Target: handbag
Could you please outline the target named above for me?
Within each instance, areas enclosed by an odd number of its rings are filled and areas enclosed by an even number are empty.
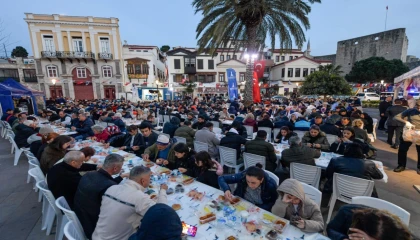
[[[404,141],[408,142],[412,142],[416,144],[416,145],[420,145],[420,130],[415,130],[414,127],[408,127],[404,126],[403,131],[403,137]]]

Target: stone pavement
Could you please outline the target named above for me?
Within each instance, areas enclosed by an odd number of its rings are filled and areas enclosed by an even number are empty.
[[[13,155],[10,154],[10,143],[6,140],[0,139],[0,240],[49,239],[54,239],[54,234],[46,236],[45,231],[41,231],[41,211],[42,205],[37,200],[38,194],[33,191],[33,181],[29,184],[26,183],[28,167],[26,156],[23,153],[17,166],[13,166]],[[415,173],[417,156],[414,146],[410,148],[409,153],[408,170],[398,174],[392,171],[397,165],[397,150],[390,148],[386,141],[386,134],[382,131],[378,131],[378,139],[372,144],[379,150],[376,158],[384,163],[385,170],[389,177],[388,183],[374,181],[380,198],[393,203],[405,209],[411,213],[410,225],[410,229],[418,238],[420,234],[420,194],[413,188],[413,184],[420,184],[420,176]],[[377,109],[365,109],[372,117],[377,117],[378,113]],[[328,208],[321,208],[325,219],[327,218]],[[336,211],[340,205],[336,203]]]

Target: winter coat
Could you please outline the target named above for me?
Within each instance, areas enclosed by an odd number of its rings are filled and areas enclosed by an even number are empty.
[[[176,136],[185,138],[187,143],[188,147],[193,148],[194,146],[194,144],[193,143],[196,131],[190,127],[185,125],[176,129],[174,136]]]
[[[293,163],[297,163],[315,166],[315,158],[319,158],[320,156],[320,151],[312,148],[310,148],[304,145],[292,145],[289,149],[285,149],[282,153],[281,162],[282,166],[285,167],[290,168],[290,164]]]
[[[170,156],[172,157],[167,159],[169,163],[166,167],[172,170],[180,168],[183,168],[187,170],[187,172],[183,173],[189,176],[193,176],[194,168],[196,167],[194,155],[194,152],[189,152],[191,153],[186,153],[182,159],[178,158],[174,155],[172,155]]]
[[[84,138],[94,136],[94,133],[92,129],[91,128],[94,124],[92,120],[90,118],[86,118],[86,120],[84,121],[80,121],[75,125],[76,129],[77,135],[82,135]]]
[[[381,171],[377,168],[375,163],[371,161],[357,158],[348,157],[342,156],[344,157],[332,158],[326,170],[327,183],[325,183],[323,193],[332,193],[333,183],[333,177],[334,173],[337,173],[345,175],[369,180],[378,179],[382,179],[383,175]],[[378,197],[375,187],[371,197]]]
[[[241,145],[246,143],[247,142],[246,139],[241,136],[237,134],[232,132],[227,132],[229,133],[226,133],[225,137],[222,138],[220,142],[220,146],[228,147],[229,148],[236,149],[237,153],[237,157],[238,159],[241,155]]]
[[[48,170],[52,168],[55,164],[58,161],[64,157],[66,153],[66,150],[62,149],[58,149],[54,148],[50,145],[47,145],[44,150],[41,156],[40,162],[40,166],[42,171],[44,174],[45,176],[48,172]]]
[[[146,146],[144,142],[143,136],[140,134],[136,134],[134,138],[133,145],[134,146],[140,146],[139,150],[135,151],[132,149],[130,145],[131,145],[132,135],[128,134],[124,134],[112,139],[112,142],[110,142],[110,145],[114,147],[120,147],[124,146],[128,147],[124,150],[126,151],[135,153],[138,157],[139,156],[145,152]]]
[[[281,127],[286,126],[290,129],[289,130],[293,131],[294,130],[294,126],[289,120],[287,117],[283,117],[280,121],[276,121],[274,124],[274,128],[283,128]]]
[[[170,120],[170,122],[166,122],[164,125],[163,130],[162,132],[170,135],[170,138],[173,138],[175,132],[180,125],[180,121],[179,118],[175,117],[172,117]]]
[[[208,151],[211,157],[214,158],[219,158],[219,154],[217,146],[220,145],[220,141],[213,132],[212,132],[207,128],[205,127],[200,130],[197,131],[195,135],[195,140],[200,142],[207,143],[208,145]]]
[[[388,116],[387,125],[388,126],[398,126],[402,127],[405,125],[404,123],[394,119],[395,116],[405,111],[407,108],[403,106],[399,105],[395,105],[390,107],[386,110],[386,115]]]
[[[326,134],[332,134],[330,135],[340,136],[342,135],[341,131],[337,126],[336,128],[335,123],[336,121],[334,119],[330,119],[330,118],[326,120],[325,123],[320,126],[320,130]]]
[[[258,155],[260,156],[264,156],[266,159],[266,167],[265,169],[269,171],[274,172],[277,166],[277,156],[276,156],[274,148],[272,144],[267,142],[264,139],[257,137],[253,140],[249,141],[245,144],[245,152]]]
[[[195,129],[200,130],[204,127],[205,123],[206,122],[201,122],[201,123],[197,121],[197,122],[192,125],[192,128]]]
[[[18,148],[29,147],[27,140],[31,135],[36,134],[39,130],[39,128],[35,129],[31,127],[27,126],[23,124],[19,124],[16,128],[17,131],[16,132],[14,140],[15,141]]]
[[[245,119],[243,122],[244,125],[251,126],[254,128],[254,132],[257,132],[258,130],[257,123],[254,119],[248,118],[249,119]]]
[[[302,144],[308,144],[306,143],[316,144],[320,144],[321,146],[320,150],[324,151],[328,151],[330,149],[330,145],[327,138],[325,133],[321,131],[316,137],[312,137],[310,134],[310,132],[306,132],[302,138]]]
[[[362,139],[364,142],[369,143],[371,142],[371,140],[368,136],[366,130],[358,128],[359,127],[354,127],[355,137],[355,138]]]
[[[391,102],[383,101],[381,102],[380,102],[379,106],[379,110],[380,114],[385,114],[385,116],[383,117],[387,117],[386,112],[389,107],[393,105],[392,104]]]
[[[328,237],[332,240],[340,240],[349,239],[348,232],[348,231],[352,224],[354,210],[370,208],[364,205],[350,204],[348,204],[341,207],[340,208],[337,213],[335,217],[328,223],[326,232],[327,232]]]
[[[113,178],[109,173],[102,169],[97,170],[99,171],[94,171],[86,173],[81,179],[78,186],[75,196],[74,201],[74,210],[77,216],[80,221],[84,231],[88,239],[91,239],[94,230],[99,217],[102,197],[106,190],[111,186],[119,184],[123,180],[121,177]]]
[[[113,123],[117,126],[118,126],[121,132],[126,132],[126,125],[123,121],[123,120],[119,118],[115,118],[117,119],[114,119]]]
[[[286,179],[278,188],[277,190],[279,197],[271,210],[272,213],[278,216],[286,219],[291,221],[291,217],[295,215],[295,209],[292,203],[284,203],[282,200],[283,195],[286,193],[294,196],[300,199],[301,201],[298,207],[297,214],[303,219],[305,223],[303,229],[300,229],[304,232],[311,233],[319,232],[323,231],[324,223],[323,217],[319,206],[315,202],[305,195],[304,189],[298,180],[294,179]]]
[[[228,190],[231,191],[229,184],[238,184],[233,194],[234,195],[239,197],[244,198],[247,187],[246,176],[246,170],[239,173],[230,175],[224,175],[219,177],[218,180],[219,185],[222,191],[225,192]],[[257,204],[255,205],[265,210],[270,211],[276,200],[278,196],[278,194],[276,190],[277,186],[276,182],[265,172],[264,175],[264,180],[261,186],[261,196],[262,204]]]
[[[159,151],[157,147],[157,145],[156,143],[151,146],[147,148],[144,150],[144,154],[148,154],[151,161],[156,162]],[[173,147],[173,145],[169,145],[168,148],[170,148],[168,154],[168,156],[166,160],[170,159],[174,159],[175,157]]]
[[[258,122],[258,127],[267,127],[272,129],[274,126],[272,122],[270,121],[272,120],[266,119],[263,120]]]

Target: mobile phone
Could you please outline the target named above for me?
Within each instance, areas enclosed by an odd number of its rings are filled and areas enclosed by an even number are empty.
[[[187,224],[184,222],[182,222],[182,233],[192,237],[196,237],[195,236],[197,232],[197,228],[196,226],[192,226],[188,224]]]

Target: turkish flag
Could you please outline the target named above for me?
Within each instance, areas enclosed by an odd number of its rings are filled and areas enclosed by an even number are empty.
[[[254,72],[256,72],[258,77],[259,78],[263,78],[264,74],[265,64],[265,60],[261,60],[259,61],[255,61],[254,64]]]
[[[256,71],[254,71],[253,74],[253,95],[254,103],[260,103],[261,101],[260,88],[259,86],[258,75]]]

